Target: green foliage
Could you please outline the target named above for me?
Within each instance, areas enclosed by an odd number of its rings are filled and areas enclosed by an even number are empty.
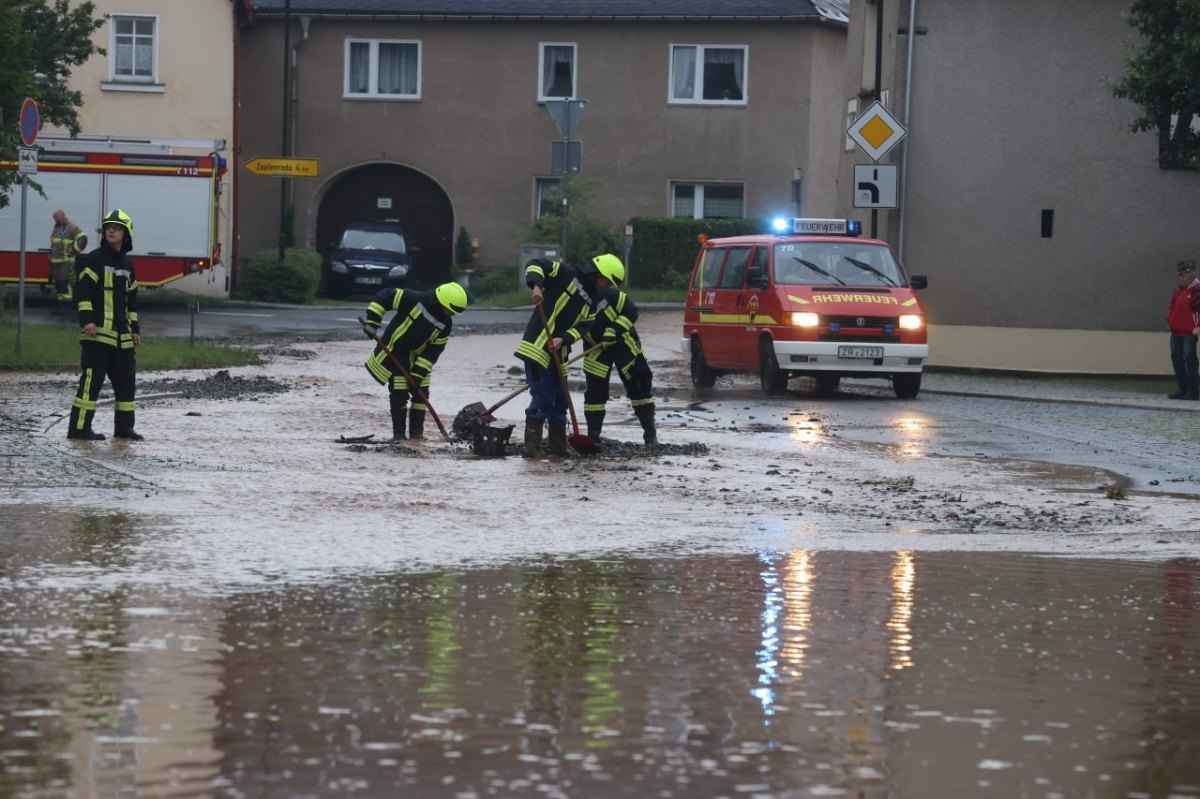
[[[1200,168],[1200,134],[1192,126],[1200,117],[1200,0],[1133,0],[1126,21],[1144,37],[1126,62],[1128,73],[1110,85],[1113,95],[1133,101],[1143,113],[1130,124],[1134,132],[1155,131],[1159,139],[1159,165],[1164,168]]]
[[[279,261],[277,248],[257,253],[239,273],[233,296],[238,299],[268,302],[299,304],[314,303],[320,276],[321,256],[315,251],[294,248],[285,250],[283,262]]]
[[[104,24],[104,17],[94,17],[95,5],[91,2],[82,2],[72,9],[68,0],[0,0],[0,159],[16,161],[20,139],[18,123],[21,104],[27,96],[37,100],[43,125],[65,126],[72,134],[79,134],[78,110],[83,104],[81,92],[68,89],[67,82],[73,67],[83,64],[92,54],[104,54],[104,50],[94,44],[91,35]],[[0,170],[0,207],[6,207],[11,188],[18,176],[15,171]]]
[[[474,258],[474,250],[470,236],[465,227],[460,227],[455,243],[455,264],[460,267],[465,267],[470,265]]]
[[[470,288],[472,296],[479,297],[488,297],[517,289],[519,288],[518,271],[511,267],[494,267],[478,271],[472,275]]]
[[[685,289],[700,246],[698,236],[703,233],[712,238],[762,233],[768,230],[766,220],[758,218],[732,219],[695,219],[636,217],[631,220],[633,227],[633,243],[627,266],[631,285],[640,288],[657,288],[678,290]]]
[[[80,348],[78,327],[70,325],[25,324],[22,329],[22,354],[16,355],[16,320],[11,318],[0,319],[0,370],[75,372],[79,369]],[[227,367],[262,363],[260,356],[252,350],[224,346],[211,342],[197,341],[194,346],[186,339],[161,339],[148,336],[138,348],[136,357],[139,371]]]
[[[621,240],[618,234],[584,212],[594,194],[594,183],[575,177],[566,177],[548,193],[555,211],[534,221],[532,225],[521,232],[522,240],[532,242],[560,243],[562,239],[561,199],[565,190],[568,200],[568,228],[565,257],[566,262],[580,262],[605,253],[621,254]]]

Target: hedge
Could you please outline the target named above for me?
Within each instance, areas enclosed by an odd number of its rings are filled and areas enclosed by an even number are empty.
[[[685,288],[700,245],[697,237],[702,233],[712,238],[762,233],[768,231],[767,220],[759,218],[715,219],[693,219],[636,217],[630,220],[633,227],[633,240],[628,267],[630,285],[639,288],[656,288],[679,289]]]
[[[289,248],[284,251],[284,260],[280,262],[277,248],[255,254],[239,272],[233,295],[236,299],[295,304],[314,304],[319,281],[322,258],[318,252],[296,248]]]

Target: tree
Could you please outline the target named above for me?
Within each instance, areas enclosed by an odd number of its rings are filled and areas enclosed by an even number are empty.
[[[79,133],[78,109],[82,104],[81,93],[68,89],[67,82],[73,68],[85,62],[91,55],[105,52],[94,44],[91,35],[105,23],[104,17],[93,17],[95,9],[93,2],[84,2],[71,9],[68,0],[0,0],[0,160],[16,161],[20,139],[18,126],[20,109],[24,98],[31,97],[38,101],[42,123],[65,127],[74,135]],[[18,176],[14,170],[0,170],[0,207],[6,206],[11,188]]]
[[[1130,125],[1134,132],[1156,131],[1159,139],[1159,163],[1162,168],[1200,168],[1200,132],[1196,129],[1200,120],[1200,0],[1134,0],[1128,13],[1128,23],[1143,35],[1143,40],[1127,60],[1128,73],[1113,83],[1111,88],[1115,96],[1131,100],[1141,108],[1142,114]]]
[[[594,183],[577,177],[565,176],[557,185],[549,190],[552,212],[535,220],[530,227],[521,232],[522,239],[531,242],[560,242],[562,237],[562,221],[561,206],[562,192],[566,192],[569,204],[567,220],[568,226],[565,261],[581,261],[605,253],[619,253],[621,241],[617,234],[600,221],[581,212],[589,203],[594,193]]]

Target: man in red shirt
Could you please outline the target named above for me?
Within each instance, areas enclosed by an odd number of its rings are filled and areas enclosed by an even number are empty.
[[[1196,261],[1186,260],[1177,264],[1178,284],[1172,296],[1167,316],[1167,320],[1171,335],[1170,344],[1171,358],[1179,389],[1177,393],[1168,395],[1169,399],[1192,400],[1200,399],[1200,374],[1198,374],[1197,337],[1200,333],[1200,281],[1196,274]]]

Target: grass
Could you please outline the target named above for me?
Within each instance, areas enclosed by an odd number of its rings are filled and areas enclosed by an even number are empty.
[[[0,370],[15,371],[74,371],[80,368],[80,353],[79,336],[75,329],[56,325],[25,324],[22,330],[22,352],[18,356],[16,350],[17,326],[15,319],[0,318]],[[137,363],[139,371],[200,369],[258,364],[263,362],[257,353],[251,350],[198,341],[193,347],[188,341],[179,339],[152,339],[137,348]]]

